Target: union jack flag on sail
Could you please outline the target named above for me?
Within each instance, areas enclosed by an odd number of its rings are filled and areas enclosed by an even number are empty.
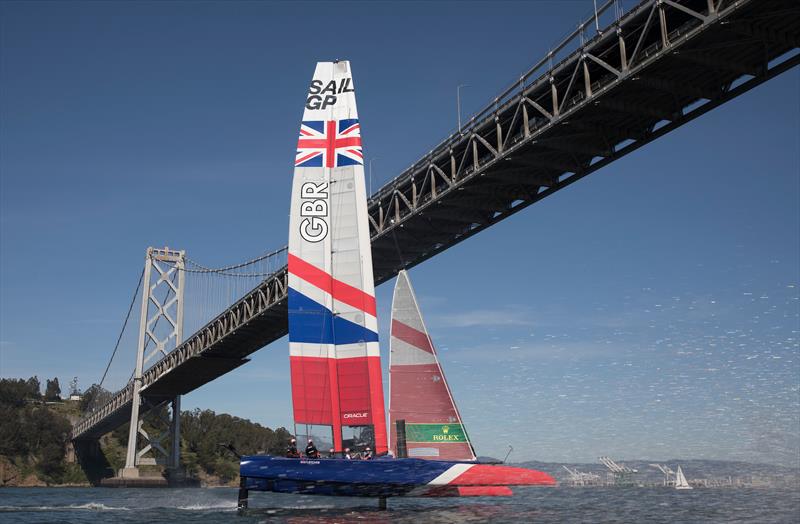
[[[353,165],[363,165],[362,144],[358,119],[341,119],[343,120],[319,121],[303,121],[301,126],[295,163],[295,167],[339,167]]]

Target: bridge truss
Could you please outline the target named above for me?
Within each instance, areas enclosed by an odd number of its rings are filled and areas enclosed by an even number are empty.
[[[602,16],[608,16],[616,2],[604,2],[592,19],[587,21],[461,128],[377,192],[369,201],[375,283],[380,284],[392,278],[400,269],[412,267],[579,180],[631,152],[799,64],[800,60],[800,7],[795,0],[645,0],[590,37],[586,35]],[[287,274],[284,266],[145,371],[141,380],[141,393],[144,398],[165,399],[184,394],[247,362],[248,355],[287,333]],[[109,402],[78,422],[73,429],[73,439],[95,439],[129,419],[134,395],[132,383],[118,392]]]

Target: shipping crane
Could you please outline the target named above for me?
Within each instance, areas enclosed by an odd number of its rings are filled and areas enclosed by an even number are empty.
[[[649,464],[649,466],[656,468],[664,474],[664,486],[673,486],[675,482],[675,478],[676,474],[668,465],[654,464]]]
[[[587,473],[581,472],[576,469],[571,469],[564,465],[561,466],[570,474],[569,482],[572,487],[585,486],[596,486],[601,484],[601,479],[599,475],[592,473]]]
[[[633,475],[639,472],[638,470],[630,468],[622,464],[618,464],[610,458],[605,456],[599,458],[600,463],[607,467],[610,471],[609,475],[612,480],[614,485],[621,486],[628,486],[633,484]]]

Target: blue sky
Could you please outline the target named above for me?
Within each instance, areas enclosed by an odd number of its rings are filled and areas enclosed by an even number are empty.
[[[147,246],[170,245],[209,266],[235,263],[285,245],[294,143],[305,91],[316,61],[344,57],[352,62],[367,160],[374,157],[375,184],[397,175],[456,126],[455,86],[464,83],[464,114],[476,110],[536,61],[591,8],[590,0],[569,2],[493,3],[119,3],[2,3],[0,16],[0,375],[78,378],[84,387],[100,378],[120,328]],[[414,269],[411,276],[449,379],[479,454],[502,456],[510,443],[516,459],[594,461],[599,454],[621,458],[723,458],[795,464],[800,447],[798,286],[800,261],[800,74],[794,69]],[[271,426],[291,424],[286,340],[254,353],[252,363],[184,397],[184,408],[203,407],[247,417]],[[377,288],[384,342],[392,283]],[[133,358],[132,348],[123,348],[119,366]]]

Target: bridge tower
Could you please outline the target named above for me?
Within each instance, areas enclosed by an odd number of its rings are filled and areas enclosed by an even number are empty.
[[[180,466],[180,395],[170,398],[150,398],[143,391],[142,377],[145,367],[152,359],[164,356],[183,341],[185,263],[185,251],[171,250],[167,247],[160,249],[149,247],[146,254],[143,278],[139,334],[138,339],[136,366],[134,371],[132,407],[125,467],[119,472],[119,476],[125,478],[138,478],[140,465],[165,465],[169,470],[178,471]],[[143,426],[146,414],[161,418],[161,407],[170,404],[170,420],[163,420],[169,428],[159,435],[149,435]],[[138,442],[144,443],[144,447],[138,448]]]

